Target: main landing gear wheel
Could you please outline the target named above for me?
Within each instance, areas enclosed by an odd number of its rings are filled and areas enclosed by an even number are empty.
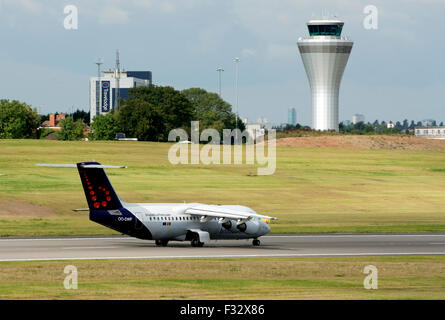
[[[168,244],[168,240],[156,240],[155,242],[156,246],[161,246],[166,247]]]
[[[255,246],[260,246],[261,242],[259,241],[261,240],[255,239],[252,241],[252,245]]]
[[[192,247],[203,247],[204,245],[204,243],[199,241],[199,239],[198,238],[194,238],[191,242]]]

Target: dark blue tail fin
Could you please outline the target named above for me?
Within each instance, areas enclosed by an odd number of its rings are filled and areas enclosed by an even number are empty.
[[[94,210],[113,210],[122,208],[121,202],[114,190],[104,170],[98,162],[84,162],[82,163],[78,163],[77,166],[80,176],[89,208],[90,212]]]

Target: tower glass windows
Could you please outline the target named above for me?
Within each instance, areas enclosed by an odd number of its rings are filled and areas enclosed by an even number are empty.
[[[328,35],[329,36],[340,36],[342,31],[342,25],[338,25],[337,24],[333,25],[309,25],[308,27],[310,36]]]

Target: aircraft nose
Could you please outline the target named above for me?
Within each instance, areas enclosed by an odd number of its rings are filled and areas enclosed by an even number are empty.
[[[268,224],[266,222],[262,221],[261,220],[262,224],[262,228],[263,234],[265,234],[269,233],[271,229],[270,228]]]

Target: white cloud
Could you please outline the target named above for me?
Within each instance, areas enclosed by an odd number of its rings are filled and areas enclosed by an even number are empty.
[[[46,5],[42,1],[32,0],[2,0],[0,4],[7,6],[13,6],[21,8],[31,12],[37,13],[41,12],[42,8]]]
[[[99,22],[103,24],[123,24],[129,21],[129,13],[126,11],[118,7],[112,6],[106,6],[100,11],[99,16]]]
[[[241,55],[244,57],[248,57],[256,55],[256,51],[254,49],[248,48],[246,48],[241,51]]]

